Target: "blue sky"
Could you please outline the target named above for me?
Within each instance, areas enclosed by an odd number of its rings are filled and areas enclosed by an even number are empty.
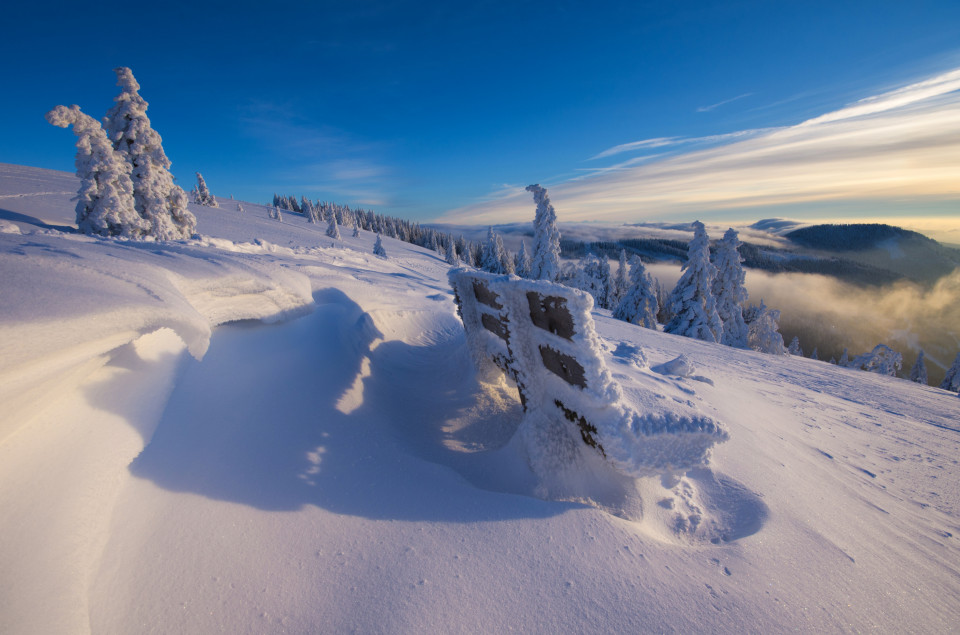
[[[799,218],[913,217],[951,222],[960,201],[960,178],[922,178],[888,188],[898,165],[945,176],[951,160],[960,168],[960,124],[950,114],[959,110],[950,72],[960,67],[960,3],[953,1],[790,2],[769,0],[736,2],[271,2],[96,4],[21,3],[4,9],[7,27],[0,44],[5,91],[0,103],[0,161],[72,171],[73,136],[44,122],[43,114],[54,105],[78,103],[87,114],[103,116],[117,91],[112,67],[131,66],[179,181],[188,190],[200,170],[215,194],[265,202],[276,191],[365,206],[415,220],[511,222],[532,214],[533,204],[518,207],[517,188],[538,181],[549,188],[561,220],[691,220],[696,217],[748,220],[778,215]],[[864,100],[880,100],[933,78],[939,89],[879,113],[850,111]],[[762,197],[716,193],[716,184],[746,183],[760,166],[763,174]],[[856,177],[798,193],[797,180],[856,173]],[[877,159],[889,149],[876,134],[897,134],[896,153],[885,163]],[[807,146],[822,156],[844,156],[847,162],[811,165]],[[807,121],[819,124],[813,139],[790,144]],[[834,142],[852,136],[866,140],[860,145]],[[878,119],[882,132],[865,131]]]

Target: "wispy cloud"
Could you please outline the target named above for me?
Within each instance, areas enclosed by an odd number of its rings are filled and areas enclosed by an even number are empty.
[[[700,113],[709,112],[719,107],[726,105],[744,98],[752,96],[755,93],[749,92],[722,101],[711,105],[699,107],[695,111]]]
[[[844,206],[849,215],[852,205],[876,211],[908,213],[920,209],[937,216],[937,205],[946,206],[960,198],[960,182],[957,178],[956,157],[960,155],[960,68],[903,87],[890,90],[790,127],[743,131],[710,137],[650,139],[616,146],[597,155],[594,160],[652,147],[669,148],[696,143],[713,145],[693,147],[652,161],[634,158],[573,179],[547,184],[561,220],[636,221],[738,213],[776,215],[778,209],[802,210],[804,206],[821,214],[832,205]],[[498,200],[482,202],[446,214],[445,220],[473,219],[479,223],[516,221],[532,214],[530,196],[515,192]]]

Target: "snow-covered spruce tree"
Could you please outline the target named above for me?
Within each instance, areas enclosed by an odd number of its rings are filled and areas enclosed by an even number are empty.
[[[819,361],[818,349],[815,347],[812,352],[810,358],[811,360],[815,360]]]
[[[458,256],[456,246],[454,241],[451,239],[447,241],[447,245],[445,257],[446,262],[451,266],[456,267],[460,265],[460,260]]]
[[[839,361],[837,362],[838,366],[844,367],[848,367],[850,363],[849,361],[848,350],[847,348],[844,348],[841,357]]]
[[[388,256],[384,247],[383,247],[381,234],[378,233],[373,249],[373,253],[377,256],[385,258]]]
[[[902,366],[902,355],[884,344],[879,344],[870,352],[859,356],[850,363],[850,367],[860,369],[869,372],[896,377]]]
[[[582,290],[593,296],[596,307],[606,309],[610,308],[609,300],[610,292],[610,271],[609,264],[605,257],[599,257],[592,253],[587,253],[580,261],[576,269],[576,276],[569,281],[569,285]]]
[[[498,274],[503,274],[511,272],[505,265],[507,258],[501,235],[489,227],[486,241],[483,245],[481,251],[481,259],[480,268],[485,271]]]
[[[704,226],[699,220],[692,223],[695,235],[689,244],[687,261],[683,266],[684,272],[667,301],[673,316],[665,328],[666,332],[712,342],[721,342],[723,333],[722,322],[717,312],[715,299],[712,290],[716,269],[710,261],[709,242]]]
[[[530,259],[526,251],[525,242],[521,238],[521,243],[520,248],[514,258],[514,270],[516,275],[522,278],[530,278]]]
[[[547,195],[547,190],[538,184],[528,185],[525,191],[532,192],[537,207],[534,222],[534,241],[530,272],[530,279],[556,281],[560,272],[560,234],[556,224],[557,220],[555,211]]]
[[[712,288],[716,301],[717,311],[723,326],[722,344],[739,348],[748,348],[749,330],[743,316],[743,306],[749,297],[745,285],[745,276],[739,251],[740,243],[736,230],[729,228],[717,245],[715,264],[717,271]]]
[[[219,205],[215,198],[210,192],[201,173],[197,172],[196,171],[197,183],[195,191],[194,202],[197,204],[215,208],[219,208]]]
[[[627,258],[625,249],[621,249],[617,273],[613,280],[610,291],[611,293],[610,303],[611,307],[617,307],[628,291],[631,285],[627,262]]]
[[[794,336],[789,345],[788,350],[789,354],[796,356],[803,356],[803,352],[800,344],[798,336]]]
[[[341,235],[338,228],[336,216],[335,214],[331,214],[328,222],[328,226],[325,235],[336,240],[341,240]]]
[[[139,238],[149,231],[150,226],[135,210],[129,164],[115,152],[99,122],[81,112],[77,105],[69,107],[59,106],[45,114],[47,121],[53,125],[65,128],[72,125],[77,138],[76,173],[81,182],[77,197],[76,220],[80,232],[87,234]]]
[[[960,392],[960,353],[958,353],[953,363],[947,372],[943,381],[939,387],[942,389],[955,392]]]
[[[650,329],[657,329],[657,321],[658,305],[653,281],[650,276],[645,270],[639,257],[632,256],[630,270],[630,285],[627,291],[614,310],[613,317],[622,320]]]
[[[925,355],[923,350],[921,348],[916,361],[912,367],[909,374],[909,379],[914,382],[926,385],[928,384],[928,374],[925,363]]]
[[[114,99],[115,104],[108,112],[104,120],[108,137],[117,151],[123,154],[132,167],[131,174],[135,207],[140,216],[147,220],[151,226],[150,234],[160,240],[171,240],[189,238],[194,232],[196,220],[187,208],[187,197],[184,191],[174,183],[173,177],[169,170],[171,163],[164,152],[160,135],[151,127],[146,112],[148,104],[138,93],[140,87],[129,68],[121,67],[114,69],[122,92]]]
[[[355,238],[359,237],[360,231],[359,227],[358,225],[354,225],[353,230],[352,237]]]
[[[787,350],[783,343],[782,336],[779,332],[780,311],[771,309],[761,300],[754,319],[749,324],[748,344],[751,349],[765,353],[777,355],[787,355]]]

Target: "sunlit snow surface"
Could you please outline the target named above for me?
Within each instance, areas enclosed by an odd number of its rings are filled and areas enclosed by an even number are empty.
[[[848,630],[946,632],[960,624],[960,431],[960,399],[953,393],[795,357],[766,356],[649,331],[593,313],[611,373],[635,404],[662,395],[724,422],[731,440],[717,447],[707,470],[610,486],[593,482],[590,500],[543,500],[536,495],[551,490],[527,467],[527,450],[514,434],[523,417],[514,388],[477,382],[439,255],[385,237],[387,260],[372,256],[374,234],[334,241],[293,213],[272,221],[261,206],[220,198],[221,209],[193,207],[202,239],[162,245],[93,239],[70,233],[76,178],[67,174],[0,164],[0,633],[279,632],[754,632]],[[652,372],[682,355],[691,373]]]

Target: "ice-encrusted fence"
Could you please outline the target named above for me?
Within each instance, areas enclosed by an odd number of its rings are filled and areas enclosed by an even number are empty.
[[[657,412],[639,412],[624,399],[623,391],[613,379],[602,357],[602,347],[590,313],[594,302],[587,293],[557,284],[490,274],[459,267],[449,273],[470,350],[482,380],[491,379],[497,368],[515,381],[525,411],[543,413],[558,426],[575,425],[582,440],[622,472],[635,477],[679,471],[706,464],[710,447],[729,438],[722,425],[701,413],[662,409]]]

